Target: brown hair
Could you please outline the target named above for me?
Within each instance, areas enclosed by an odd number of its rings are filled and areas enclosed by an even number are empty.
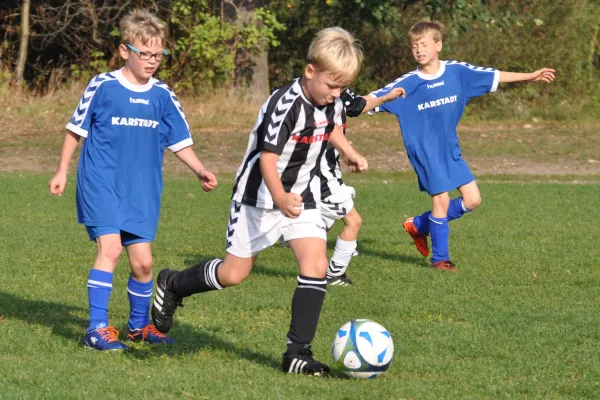
[[[120,34],[122,43],[127,44],[132,44],[136,41],[138,41],[145,45],[152,39],[160,39],[163,45],[164,45],[166,37],[166,27],[161,20],[149,11],[141,9],[134,9],[120,20]]]
[[[419,22],[411,27],[408,32],[409,39],[411,44],[419,40],[429,32],[433,32],[434,36],[434,41],[438,42],[442,40],[443,31],[444,27],[441,23],[436,21],[432,21],[428,19],[424,19]]]

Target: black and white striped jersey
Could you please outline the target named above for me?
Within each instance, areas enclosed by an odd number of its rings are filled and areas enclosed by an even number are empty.
[[[337,97],[334,103],[320,107],[314,105],[305,97],[299,78],[275,91],[263,105],[250,135],[247,150],[242,163],[237,172],[232,199],[243,204],[261,208],[276,208],[262,175],[259,161],[261,153],[264,150],[280,155],[276,166],[285,191],[302,195],[304,209],[314,209],[321,200],[319,184],[310,185],[311,179],[317,175],[319,162],[327,146],[330,135],[336,124],[341,126],[343,105],[341,100]]]
[[[328,145],[325,153],[321,160],[319,174],[322,200],[326,198],[336,191],[339,186],[343,184],[339,158],[340,154],[333,146]],[[342,115],[342,130],[345,134],[346,124],[346,116],[355,117],[360,116],[366,105],[366,101],[362,96],[357,96],[347,88],[341,94],[340,98],[343,102],[344,108]]]

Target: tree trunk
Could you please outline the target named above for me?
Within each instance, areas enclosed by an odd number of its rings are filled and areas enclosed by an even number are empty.
[[[267,99],[270,93],[269,86],[268,56],[268,52],[263,48],[260,53],[253,57],[253,64],[254,64],[252,76],[252,98],[254,103],[261,104]]]
[[[26,62],[27,58],[29,37],[30,35],[29,25],[30,5],[30,0],[23,0],[21,10],[21,31],[20,46],[17,66],[15,79],[18,87],[22,87]]]

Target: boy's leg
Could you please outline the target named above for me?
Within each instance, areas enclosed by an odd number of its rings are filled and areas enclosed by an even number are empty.
[[[350,262],[356,250],[357,244],[357,238],[362,225],[362,219],[356,209],[352,208],[350,212],[343,218],[344,228],[337,239],[335,249],[327,269],[327,279],[329,284],[334,285],[339,285],[344,286],[353,283],[346,276],[346,272]]]
[[[116,229],[100,227],[86,227],[91,239],[97,241],[97,256],[87,282],[90,313],[89,325],[84,340],[84,346],[100,350],[120,350],[128,348],[118,340],[118,332],[108,324],[108,306],[112,289],[113,273],[122,250],[120,235]]]
[[[285,217],[277,210],[264,210],[254,207],[246,206],[234,201],[230,209],[230,216],[226,236],[226,246],[228,253],[224,260],[218,259],[204,260],[190,268],[180,271],[165,269],[160,272],[157,279],[157,289],[151,312],[153,321],[159,331],[165,333],[171,328],[175,311],[177,307],[182,305],[182,299],[197,293],[201,293],[239,284],[248,276],[251,271],[256,253],[274,244],[281,236],[281,223]]]
[[[174,340],[168,338],[157,330],[154,325],[150,325],[150,309],[153,284],[152,275],[152,265],[153,261],[150,242],[148,240],[123,232],[122,239],[128,254],[131,270],[131,274],[127,285],[127,289],[130,306],[130,317],[128,323],[128,339],[134,341],[143,341],[150,344],[163,343],[169,344],[174,343]]]
[[[462,196],[461,197],[450,200],[447,212],[447,222],[457,219],[470,212],[481,204],[481,200],[480,193],[476,182],[473,181],[458,188]],[[431,211],[427,211],[421,215],[406,219],[404,223],[404,228],[412,237],[420,253],[424,256],[429,256],[429,249],[427,245],[427,236],[430,232],[430,221]]]
[[[288,341],[287,350],[283,355],[282,370],[289,373],[302,373],[314,375],[321,375],[329,372],[329,368],[312,357],[311,343],[315,335],[321,310],[327,290],[325,276],[327,268],[326,241],[322,238],[307,237],[288,240],[299,266],[299,275],[297,279],[297,286],[292,301],[292,316],[287,337]]]
[[[430,225],[430,233],[432,244],[432,255],[431,262],[433,267],[437,269],[450,270],[456,270],[450,261],[449,252],[449,228],[447,215],[450,201],[448,192],[432,195],[433,208],[429,217]]]
[[[151,312],[153,321],[157,329],[163,333],[167,333],[172,326],[173,316],[178,306],[182,306],[183,298],[196,294],[216,290],[221,290],[229,286],[239,285],[250,273],[253,265],[254,257],[242,258],[227,254],[224,260],[218,259],[203,260],[191,267],[181,271],[165,269],[160,272],[157,279],[157,291]]]

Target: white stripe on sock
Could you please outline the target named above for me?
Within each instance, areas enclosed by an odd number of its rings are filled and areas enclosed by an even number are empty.
[[[111,283],[107,283],[98,281],[92,280],[89,279],[87,282],[89,287],[90,284],[97,285],[105,287],[112,288],[112,284]]]
[[[142,294],[134,292],[128,288],[127,289],[128,293],[129,293],[135,296],[140,297],[150,297],[152,296],[152,292],[151,292],[148,294]]]
[[[320,287],[308,285],[298,285],[297,288],[307,288],[311,289],[318,290],[322,291],[326,293],[328,291],[325,289]]]

